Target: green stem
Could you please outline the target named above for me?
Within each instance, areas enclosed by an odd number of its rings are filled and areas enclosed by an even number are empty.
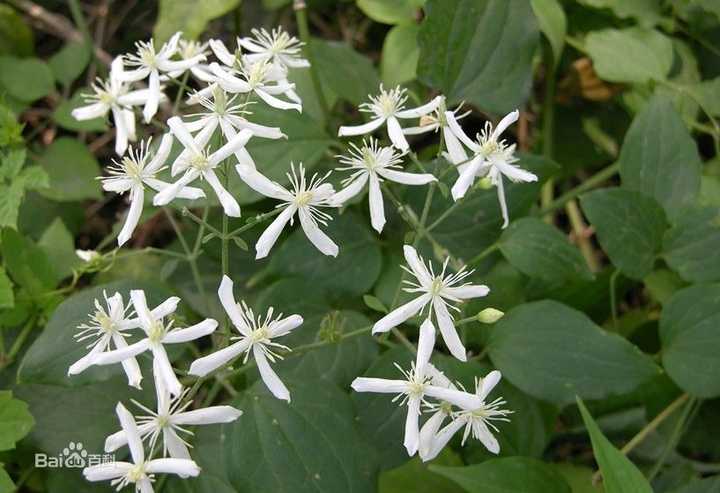
[[[9,366],[14,360],[17,355],[20,351],[30,332],[35,326],[36,318],[32,316],[26,323],[23,327],[18,335],[14,341],[7,355],[7,358],[3,362],[3,367]]]
[[[185,92],[190,72],[186,71],[181,80],[181,84],[176,96],[173,106],[172,111],[173,115],[177,115],[179,107]]]
[[[620,168],[620,162],[618,161],[608,166],[586,180],[581,184],[562,195],[538,211],[535,215],[543,216],[557,209],[562,207],[569,201],[600,184],[619,172]]]
[[[307,6],[304,0],[294,0],[293,5],[295,12],[296,20],[298,28],[299,36],[304,45],[303,50],[305,58],[310,62],[310,73],[315,93],[326,122],[328,121],[329,115],[329,108],[321,84],[312,52],[311,45],[311,40],[307,16]]]
[[[203,300],[207,300],[207,298],[202,280],[197,263],[197,257],[194,251],[190,249],[189,245],[186,240],[172,212],[166,208],[163,208],[165,214],[173,228],[176,235],[185,253],[185,260],[189,263],[194,282],[199,293]]]
[[[695,407],[697,399],[693,397],[688,401],[683,410],[683,412],[676,423],[671,435],[666,444],[661,454],[648,477],[648,481],[651,482],[656,476],[665,462],[669,453],[675,446],[684,428],[691,420],[690,418],[691,412]]]
[[[474,266],[480,263],[484,259],[499,249],[499,243],[494,243],[488,247],[479,254],[469,261],[467,265],[470,266]]]
[[[616,330],[618,321],[618,315],[616,293],[616,287],[617,279],[620,273],[616,268],[610,278],[610,295],[611,315],[613,323],[613,326]]]

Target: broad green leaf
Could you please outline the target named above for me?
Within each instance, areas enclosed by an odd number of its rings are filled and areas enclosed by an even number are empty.
[[[561,4],[558,0],[531,0],[531,5],[541,30],[548,40],[552,49],[554,66],[558,64],[562,54],[567,30],[567,21],[566,16]]]
[[[569,242],[565,235],[555,228],[539,219],[527,217],[514,221],[502,234],[498,243],[501,252],[513,266],[528,276],[548,281],[562,281],[574,279],[592,279],[593,277],[584,259],[577,248]]]
[[[492,327],[488,348],[492,362],[510,382],[532,396],[561,405],[571,403],[577,394],[587,399],[602,399],[614,394],[621,394],[630,392],[659,373],[659,369],[648,356],[622,337],[605,331],[592,322],[585,314],[554,301],[537,301],[514,308]]]
[[[600,78],[612,82],[645,83],[651,80],[664,80],[670,71],[673,60],[673,49],[671,39],[656,30],[636,27],[622,29],[606,29],[589,33],[585,39],[585,47],[593,63],[594,68]],[[622,56],[617,55],[622,52]]]
[[[73,236],[68,230],[61,218],[57,217],[43,233],[38,243],[39,247],[44,250],[54,267],[58,275],[58,281],[72,274],[74,268],[83,262],[76,255]]]
[[[594,471],[590,467],[577,465],[569,462],[554,463],[553,467],[565,480],[570,487],[573,493],[604,493],[604,488],[600,481],[596,486],[593,481]]]
[[[273,397],[260,380],[232,404],[245,413],[240,419],[223,427],[223,440],[220,456],[226,467],[230,483],[237,491],[270,491],[280,493],[333,493],[350,491],[360,493],[374,491],[376,464],[364,440],[354,425],[354,410],[348,396],[333,385],[310,382],[303,380],[285,380],[293,398],[289,404]]]
[[[677,216],[681,207],[692,202],[699,190],[701,162],[695,142],[669,99],[655,96],[635,118],[626,135],[619,158],[622,183],[623,188],[637,191],[654,198],[663,206],[671,219]]]
[[[121,294],[126,305],[129,303],[129,293],[131,289],[145,289],[149,306],[155,306],[171,296],[167,290],[155,283],[132,281],[121,281],[89,288],[72,295],[57,307],[44,329],[25,354],[18,371],[18,380],[23,383],[56,385],[64,387],[79,387],[92,382],[104,381],[119,375],[125,378],[121,365],[98,366],[89,368],[85,372],[72,377],[67,375],[68,367],[89,352],[86,346],[92,341],[78,342],[72,337],[77,331],[77,326],[89,322],[90,317],[95,311],[95,300],[106,307],[104,295],[111,296],[117,292]],[[142,386],[153,387],[144,380]],[[146,380],[151,380],[150,375],[145,375]]]
[[[720,349],[720,333],[717,329],[720,322],[720,284],[698,284],[676,292],[664,307],[660,321],[660,336],[663,349],[662,353],[663,365],[674,382],[689,393],[701,398],[720,397],[720,368],[717,363],[717,356]]]
[[[30,240],[12,229],[6,228],[2,232],[2,241],[0,245],[4,266],[12,279],[19,285],[24,288],[33,296],[37,296],[50,290],[56,286],[57,274],[52,264],[44,251]]]
[[[667,261],[668,265],[680,274],[682,278],[692,282],[703,282],[720,280],[720,259],[717,254],[720,244],[720,209],[713,207],[685,209],[682,214],[678,214],[673,226],[666,234],[663,241],[663,258]]]
[[[76,131],[86,131],[101,132],[107,130],[108,126],[104,118],[98,118],[80,121],[71,116],[71,112],[76,108],[86,104],[83,95],[88,93],[89,89],[80,89],[74,93],[71,99],[62,101],[53,112],[52,117],[55,122],[64,129]]]
[[[663,209],[653,198],[642,195],[637,192],[615,188],[594,191],[581,197],[581,204],[585,214],[594,228],[600,244],[614,265],[627,276],[636,279],[641,279],[649,274],[661,249],[663,234],[668,227]]]
[[[690,93],[699,103],[706,112],[714,116],[720,116],[720,99],[717,97],[720,92],[720,77],[685,86],[684,89]]]
[[[414,24],[395,26],[387,33],[383,45],[380,67],[381,76],[384,83],[391,87],[410,81],[414,80],[416,76],[416,70],[419,54],[419,50],[416,39],[420,27]]]
[[[54,81],[52,72],[47,64],[41,60],[36,58],[26,58],[22,59],[10,56],[0,56],[0,86],[4,87],[10,96],[24,102],[31,102],[46,96],[54,90]]]
[[[34,424],[34,420],[29,411],[26,403],[18,399],[13,398],[12,392],[8,390],[4,390],[0,392],[0,451],[8,450],[15,448],[15,443],[24,437],[30,431]]]
[[[0,266],[0,309],[4,309],[13,308],[15,304],[12,281],[10,280],[5,271],[5,269]]]
[[[31,29],[24,21],[22,16],[10,6],[3,3],[0,7],[0,55],[14,55],[24,57],[33,55],[34,45],[33,33]]]
[[[268,268],[269,272],[278,277],[301,277],[303,281],[316,284],[327,290],[331,296],[359,296],[370,289],[379,275],[382,261],[380,249],[372,232],[355,214],[348,211],[329,222],[325,232],[341,247],[337,258],[322,255],[309,241],[297,223],[297,229],[273,252]]]
[[[324,92],[330,92],[351,103],[357,105],[367,100],[368,94],[377,94],[380,82],[377,71],[370,59],[356,51],[349,45],[345,43],[329,41],[318,39],[313,39],[310,45],[315,65]]]
[[[525,457],[509,457],[488,460],[482,463],[461,467],[450,467],[431,465],[430,470],[451,479],[470,493],[478,492],[489,493],[570,493],[570,488],[563,478],[548,464],[543,463],[539,460]]]
[[[633,18],[637,20],[640,25],[651,26],[657,23],[661,18],[661,11],[662,5],[660,0],[576,0],[580,3],[595,8],[604,8],[611,9],[616,16],[622,18]]]
[[[703,175],[701,178],[701,185],[697,203],[700,206],[720,207],[720,177]]]
[[[511,111],[522,105],[528,97],[532,79],[532,59],[539,41],[538,25],[529,2],[525,0],[428,0],[425,9],[426,17],[422,23],[418,38],[420,49],[418,76],[422,81],[446,94],[451,102],[467,101],[489,112],[499,114]]]
[[[0,464],[0,491],[7,492],[11,492],[16,491],[16,487],[14,483],[9,475]]]
[[[357,6],[362,12],[374,21],[387,24],[409,24],[414,23],[417,19],[425,0],[395,0],[391,1],[381,0],[357,0]]]
[[[45,151],[38,162],[46,171],[50,179],[50,187],[39,192],[44,196],[52,200],[61,201],[72,201],[88,199],[97,199],[101,197],[100,183],[96,178],[102,173],[95,157],[82,142],[70,137],[61,137],[53,142]]]
[[[65,86],[69,86],[73,82],[80,76],[87,66],[91,59],[92,55],[91,51],[85,42],[70,41],[66,44],[47,61],[56,79]]]
[[[602,473],[605,491],[609,493],[652,493],[652,489],[647,480],[634,464],[605,437],[586,408],[582,401],[578,396],[577,403],[590,436],[595,457]]]
[[[158,16],[153,31],[153,37],[157,45],[166,41],[174,34],[179,31],[183,32],[183,36],[188,39],[195,39],[203,32],[208,22],[229,12],[240,5],[241,0],[204,0],[200,2],[193,0],[160,0],[158,8]]]
[[[672,490],[672,493],[717,493],[720,489],[720,479],[717,475],[703,479],[695,479],[684,485],[676,489]]]
[[[438,457],[428,464],[421,461],[420,457],[415,457],[400,467],[383,472],[379,477],[378,493],[405,493],[409,491],[413,493],[463,493],[463,489],[450,480],[436,473],[431,472],[428,468],[429,465],[438,466],[462,466],[462,460],[448,448],[442,451]]]

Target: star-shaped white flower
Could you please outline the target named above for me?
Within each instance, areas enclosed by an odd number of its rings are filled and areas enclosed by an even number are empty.
[[[134,484],[136,492],[149,493],[154,492],[152,484],[155,474],[163,473],[174,474],[184,477],[198,476],[200,469],[194,461],[188,459],[168,458],[146,460],[141,438],[134,418],[120,402],[115,408],[122,428],[126,436],[131,455],[132,462],[114,461],[91,466],[84,468],[83,473],[86,480],[94,482],[110,480],[111,484],[118,491],[130,484]]]
[[[403,290],[410,293],[420,293],[419,297],[397,308],[376,322],[372,330],[373,334],[388,331],[419,313],[427,306],[430,305],[430,312],[434,313],[442,337],[451,354],[461,361],[466,361],[466,351],[459,337],[454,325],[453,318],[447,307],[460,311],[450,302],[461,302],[467,299],[487,296],[489,289],[486,285],[475,285],[462,282],[475,271],[466,271],[464,267],[455,274],[445,274],[449,258],[444,262],[442,270],[438,275],[434,273],[432,263],[428,261],[427,266],[414,248],[409,245],[404,245],[404,256],[409,268],[402,266],[405,271],[414,276],[417,282],[405,281],[408,287]]]
[[[237,420],[243,412],[230,406],[213,406],[200,409],[186,410],[192,404],[192,400],[184,401],[190,389],[186,389],[180,395],[173,398],[165,387],[163,379],[155,379],[157,405],[157,409],[154,411],[134,400],[133,403],[148,414],[136,417],[138,425],[138,430],[142,440],[148,440],[148,449],[154,450],[158,440],[162,435],[162,455],[180,459],[190,459],[189,444],[179,434],[192,435],[193,433],[183,426],[206,425],[231,422]],[[109,453],[113,452],[128,443],[128,436],[124,429],[106,437],[104,450]]]
[[[445,112],[446,120],[451,132],[475,154],[468,163],[458,167],[459,176],[451,191],[455,202],[463,197],[474,181],[476,177],[488,176],[492,184],[496,186],[503,219],[503,228],[507,227],[509,220],[503,182],[503,175],[514,182],[533,182],[538,180],[537,176],[514,165],[517,160],[514,155],[516,144],[508,145],[504,140],[500,140],[501,134],[513,123],[519,119],[519,112],[515,110],[504,117],[493,130],[491,122],[486,122],[485,128],[476,137],[476,142],[469,138],[461,128],[452,112]]]
[[[460,411],[449,411],[441,410],[428,420],[421,431],[421,440],[420,455],[423,461],[429,461],[436,457],[460,428],[465,428],[462,441],[463,446],[470,435],[480,441],[492,454],[499,454],[500,446],[491,429],[495,432],[499,431],[492,421],[509,421],[507,416],[513,412],[502,407],[507,403],[501,396],[488,403],[486,401],[487,396],[501,379],[501,373],[496,370],[491,372],[484,378],[477,378],[475,394],[480,401],[480,405],[474,406],[459,405]],[[452,421],[443,428],[437,431],[441,422],[448,415]],[[442,418],[435,418],[442,412]],[[446,403],[446,407],[451,407],[451,403]],[[446,382],[453,387],[450,381]]]
[[[297,172],[291,162],[291,173],[286,174],[291,183],[292,190],[287,189],[277,183],[272,181],[257,171],[238,165],[236,168],[243,181],[255,191],[265,196],[283,201],[278,207],[284,209],[265,230],[256,243],[256,259],[266,257],[278,238],[283,229],[289,221],[292,226],[295,213],[299,216],[301,226],[308,239],[325,255],[337,256],[339,249],[337,245],[319,228],[318,224],[327,225],[328,221],[332,219],[330,215],[321,211],[319,207],[337,207],[328,201],[335,192],[332,185],[324,182],[329,173],[323,176],[315,174],[307,182],[304,168],[301,162]]]
[[[172,321],[167,322],[163,319],[174,312],[180,299],[176,297],[170,298],[150,312],[148,308],[145,293],[141,290],[132,290],[130,294],[134,309],[137,315],[137,322],[145,333],[145,337],[139,341],[126,347],[98,354],[93,360],[93,364],[106,365],[124,361],[146,351],[152,351],[154,363],[153,369],[158,380],[163,380],[163,384],[174,397],[182,392],[182,387],[175,374],[165,349],[163,345],[188,342],[212,333],[218,325],[214,319],[208,319],[187,328],[173,328]]]
[[[260,315],[256,317],[252,310],[244,303],[240,304],[236,303],[233,293],[233,283],[228,276],[223,276],[218,292],[221,303],[232,323],[241,335],[231,339],[238,341],[225,348],[194,361],[190,367],[189,374],[199,376],[204,376],[233,360],[244,353],[244,363],[248,361],[251,350],[263,381],[272,394],[279,399],[290,401],[289,391],[268,363],[282,358],[279,354],[275,353],[274,349],[290,350],[285,346],[273,341],[277,338],[286,335],[303,323],[302,317],[296,314],[283,318],[282,314],[275,316],[273,308],[269,308],[267,314],[264,318]]]
[[[159,192],[171,185],[155,177],[163,168],[171,149],[173,140],[172,134],[165,134],[162,139],[160,145],[152,158],[148,163],[151,140],[141,142],[137,149],[130,148],[128,153],[119,161],[113,160],[113,165],[108,167],[108,177],[100,177],[104,190],[122,194],[129,192],[130,207],[124,224],[118,236],[118,245],[121,246],[130,239],[142,213],[144,202],[145,186]],[[197,199],[205,196],[204,190],[192,187],[185,187],[179,191],[177,197],[187,199]]]
[[[442,141],[446,149],[445,157],[452,163],[458,165],[462,165],[468,161],[467,153],[462,145],[450,128],[445,114],[446,110],[445,106],[444,101],[430,114],[425,115],[420,118],[419,126],[413,127],[407,127],[402,130],[405,135],[416,135],[434,131],[441,130],[443,135]],[[452,113],[456,121],[469,115],[472,112],[468,111],[458,115],[462,105],[452,111]]]
[[[395,147],[403,151],[409,151],[409,146],[398,119],[404,119],[419,118],[432,112],[445,101],[443,96],[438,96],[424,105],[411,109],[403,109],[407,100],[406,89],[399,86],[391,90],[385,90],[381,83],[380,94],[375,96],[369,95],[370,103],[362,103],[359,107],[360,111],[372,114],[372,119],[367,123],[356,126],[340,126],[337,136],[354,136],[372,133],[386,122],[388,136]]]
[[[79,107],[72,111],[72,116],[79,121],[103,117],[110,111],[112,114],[116,130],[115,141],[115,151],[119,156],[124,153],[130,140],[135,140],[135,117],[131,107],[146,104],[150,96],[150,90],[144,89],[129,92],[129,87],[123,80],[123,57],[118,57],[112,62],[109,77],[105,82],[99,79],[91,86],[95,94],[83,96],[88,105]]]
[[[335,169],[341,171],[350,171],[351,175],[342,182],[344,188],[331,197],[331,204],[341,205],[360,193],[369,181],[369,204],[372,226],[378,233],[382,232],[385,222],[384,207],[380,184],[383,180],[387,180],[408,185],[422,185],[438,180],[431,174],[419,174],[403,172],[401,166],[403,154],[395,151],[393,147],[380,147],[379,143],[371,137],[368,142],[364,140],[361,148],[351,143],[347,156],[337,156],[341,164],[345,164],[347,166]]]
[[[143,115],[146,122],[150,121],[152,117],[156,114],[161,97],[160,80],[162,72],[167,74],[184,72],[205,59],[205,55],[199,54],[189,59],[179,60],[172,60],[177,51],[181,33],[177,32],[156,52],[153,38],[148,41],[138,41],[135,45],[137,49],[136,54],[130,54],[125,57],[127,65],[137,68],[123,72],[121,79],[127,82],[139,81],[148,78],[148,97],[143,109]]]
[[[179,117],[173,117],[166,121],[173,134],[183,145],[184,149],[173,164],[171,172],[175,175],[184,171],[184,175],[173,184],[165,188],[154,197],[154,204],[159,206],[165,205],[177,197],[182,189],[199,177],[207,181],[213,189],[219,200],[226,215],[233,217],[240,217],[240,207],[235,199],[220,182],[215,172],[216,168],[227,158],[245,146],[252,135],[250,130],[244,129],[224,145],[214,152],[210,153],[206,149],[207,144],[215,129],[215,125],[208,125],[194,138]]]
[[[117,293],[108,298],[107,294],[103,292],[107,309],[101,304],[99,300],[95,299],[95,312],[89,315],[90,319],[89,323],[78,325],[80,331],[73,336],[77,342],[90,342],[87,346],[89,353],[69,367],[67,375],[76,375],[93,365],[96,357],[100,354],[109,350],[112,344],[117,349],[122,349],[128,346],[125,338],[129,335],[127,331],[138,327],[137,319],[129,319],[129,312],[130,306],[125,306],[121,295]],[[129,385],[139,389],[142,375],[137,361],[133,356],[122,360],[123,368],[127,376]]]
[[[430,320],[426,319],[421,326],[418,343],[416,361],[409,371],[403,370],[398,366],[405,378],[401,380],[361,377],[356,378],[351,385],[356,392],[368,392],[397,394],[395,400],[400,399],[400,405],[407,405],[407,414],[405,426],[404,445],[411,456],[417,452],[420,444],[419,419],[421,412],[421,406],[427,397],[431,397],[445,401],[464,408],[477,408],[481,403],[476,395],[454,389],[437,386],[432,383],[429,368],[429,360],[433,350],[435,335],[435,329]]]

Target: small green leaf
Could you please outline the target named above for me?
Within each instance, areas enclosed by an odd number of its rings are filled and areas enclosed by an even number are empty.
[[[69,231],[63,222],[61,218],[57,217],[43,233],[37,245],[43,249],[55,268],[58,275],[58,281],[72,274],[74,268],[82,262],[76,255],[73,235]]]
[[[85,42],[72,41],[65,44],[62,49],[55,53],[48,61],[49,66],[53,72],[55,79],[65,86],[69,86],[73,82],[79,77],[87,66],[91,59],[92,53]]]
[[[0,267],[0,309],[6,309],[13,308],[15,304],[14,298],[13,287],[12,281],[10,280],[5,271],[4,268]]]
[[[720,249],[720,209],[715,207],[686,209],[678,215],[673,226],[666,234],[663,241],[663,257],[671,268],[678,272],[685,280],[693,282],[704,282],[720,280],[720,258],[717,253]]]
[[[232,238],[234,242],[241,250],[245,251],[249,251],[249,247],[248,244],[241,238],[236,236]]]
[[[63,100],[57,107],[52,115],[53,120],[60,126],[65,129],[75,131],[101,132],[106,131],[108,127],[105,119],[100,117],[89,120],[77,120],[72,116],[71,112],[75,109],[86,104],[83,95],[92,92],[88,89],[79,89],[74,94],[70,100]]]
[[[370,308],[376,311],[383,313],[388,313],[387,307],[376,297],[372,295],[366,294],[362,296],[364,303]]]
[[[0,55],[14,55],[22,57],[32,56],[34,49],[34,42],[32,29],[26,24],[22,16],[11,7],[5,4],[0,4]],[[0,491],[3,491],[1,487]]]
[[[208,22],[229,12],[239,6],[241,0],[208,0],[199,2],[195,0],[160,0],[158,8],[158,16],[153,31],[153,37],[157,47],[169,39],[176,32],[181,31],[186,39],[195,39],[204,31]]]
[[[363,13],[373,20],[377,22],[394,25],[399,24],[412,24],[417,20],[419,12],[426,0],[395,0],[391,1],[381,0],[357,0],[357,6]]]
[[[102,196],[99,182],[96,178],[102,173],[95,157],[82,142],[70,137],[61,137],[53,142],[45,151],[38,162],[46,171],[50,179],[50,187],[39,192],[44,196],[52,200],[61,201],[72,201],[88,199],[98,199]]]
[[[4,86],[10,96],[24,102],[31,102],[48,95],[54,90],[54,81],[52,72],[47,64],[41,60],[36,58],[26,58],[22,59],[10,56],[0,56],[0,85]]]
[[[609,493],[652,493],[652,489],[647,480],[634,464],[621,452],[613,446],[611,442],[604,436],[585,406],[582,400],[578,396],[577,403],[584,422],[590,436],[595,457],[603,476],[604,490]]]
[[[7,272],[16,283],[26,289],[32,296],[37,296],[54,288],[56,284],[57,275],[53,266],[44,251],[28,239],[11,229],[5,228],[2,232],[2,241],[0,245],[0,249]]]
[[[567,28],[567,21],[564,10],[558,0],[531,0],[531,5],[541,30],[548,40],[552,49],[553,57],[553,63],[556,67],[561,57],[564,45]]]
[[[19,144],[23,143],[22,133],[23,125],[18,123],[17,118],[15,114],[10,107],[7,106],[6,101],[2,95],[0,95],[0,147],[2,147]]]
[[[409,25],[395,26],[387,33],[383,45],[380,68],[382,80],[386,84],[391,87],[410,81],[414,80],[416,76],[416,69],[419,56],[419,48],[416,40],[419,27],[413,23]]]
[[[9,450],[15,448],[15,443],[24,437],[34,425],[34,421],[33,416],[29,413],[27,404],[20,400],[13,398],[11,390],[4,390],[0,392],[0,451]]]
[[[538,278],[549,282],[576,279],[582,279],[591,280],[593,276],[578,249],[568,241],[566,237],[554,227],[537,218],[522,218],[512,223],[503,233],[498,244],[501,252],[513,266],[528,276]]]

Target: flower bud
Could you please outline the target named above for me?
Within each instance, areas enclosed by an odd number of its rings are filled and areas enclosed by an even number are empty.
[[[488,324],[492,324],[496,322],[504,316],[504,312],[494,308],[487,308],[477,313],[477,320],[483,323]]]

